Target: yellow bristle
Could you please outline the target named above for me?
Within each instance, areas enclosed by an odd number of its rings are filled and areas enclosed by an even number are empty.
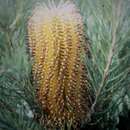
[[[48,126],[57,127],[62,127],[66,124],[70,124],[74,127],[77,127],[77,124],[80,124],[86,117],[87,113],[89,110],[89,102],[86,95],[90,93],[87,92],[88,86],[87,82],[86,73],[84,67],[84,63],[81,57],[85,54],[84,48],[85,40],[83,29],[83,24],[82,19],[75,5],[71,2],[63,2],[56,6],[51,3],[48,6],[44,5],[39,5],[34,9],[33,13],[28,22],[28,28],[29,46],[31,54],[33,59],[32,72],[33,79],[35,83],[37,90],[36,94],[37,96],[37,100],[42,109],[47,112],[46,118],[46,122]]]

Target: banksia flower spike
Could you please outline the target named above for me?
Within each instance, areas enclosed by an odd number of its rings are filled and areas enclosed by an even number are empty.
[[[37,102],[46,113],[44,120],[48,126],[57,127],[62,127],[66,124],[71,124],[74,128],[81,124],[82,121],[85,120],[87,114],[89,110],[89,99],[87,98],[89,94],[84,62],[82,57],[84,57],[85,53],[84,49],[85,39],[83,31],[83,24],[82,19],[76,7],[73,3],[68,1],[69,2],[62,2],[57,5],[54,4],[54,2],[51,2],[47,5],[40,5],[35,8],[31,17],[28,22],[28,27],[29,47],[33,61],[32,70],[32,74],[34,83],[34,87],[36,87]]]

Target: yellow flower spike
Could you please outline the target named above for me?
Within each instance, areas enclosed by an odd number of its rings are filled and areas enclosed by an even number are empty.
[[[38,103],[45,112],[47,112],[45,119],[42,119],[42,115],[40,121],[43,120],[45,121],[48,127],[58,127],[63,128],[64,125],[69,126],[70,123],[75,129],[79,125],[84,121],[89,110],[89,103],[90,103],[88,98],[89,94],[84,62],[82,58],[85,53],[84,49],[85,39],[83,31],[83,24],[82,19],[75,5],[71,2],[67,1],[68,2],[62,2],[56,6],[53,2],[48,5],[42,4],[44,5],[38,5],[34,10],[31,17],[29,18],[28,25],[28,29],[29,45],[30,51],[33,61],[32,70],[32,74],[35,85],[37,89],[36,94]]]

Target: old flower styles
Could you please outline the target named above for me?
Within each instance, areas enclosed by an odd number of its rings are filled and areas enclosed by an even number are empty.
[[[36,7],[33,11],[32,15],[29,19],[28,23],[28,27],[29,47],[33,61],[32,70],[32,74],[34,83],[34,87],[36,87],[37,102],[41,107],[47,114],[43,119],[49,127],[62,127],[66,124],[71,124],[74,128],[81,124],[82,121],[85,120],[89,107],[88,90],[88,86],[84,62],[83,58],[85,55],[84,47],[85,43],[85,38],[83,32],[83,26],[82,19],[75,5],[71,2],[62,2],[57,5],[55,5],[53,1],[47,5],[44,4],[36,6]]]

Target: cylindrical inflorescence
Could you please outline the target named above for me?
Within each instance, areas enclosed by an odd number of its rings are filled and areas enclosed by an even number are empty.
[[[61,127],[66,124],[70,124],[74,127],[77,127],[86,117],[87,113],[89,110],[89,103],[88,94],[89,96],[87,79],[83,57],[85,56],[84,45],[86,44],[83,29],[83,24],[81,16],[75,5],[71,2],[62,2],[56,5],[52,2],[47,5],[43,4],[44,5],[38,5],[34,10],[31,17],[29,18],[28,25],[29,49],[33,60],[32,71],[33,80],[37,89],[36,93],[38,102],[42,109],[47,113],[45,119],[48,126]]]

